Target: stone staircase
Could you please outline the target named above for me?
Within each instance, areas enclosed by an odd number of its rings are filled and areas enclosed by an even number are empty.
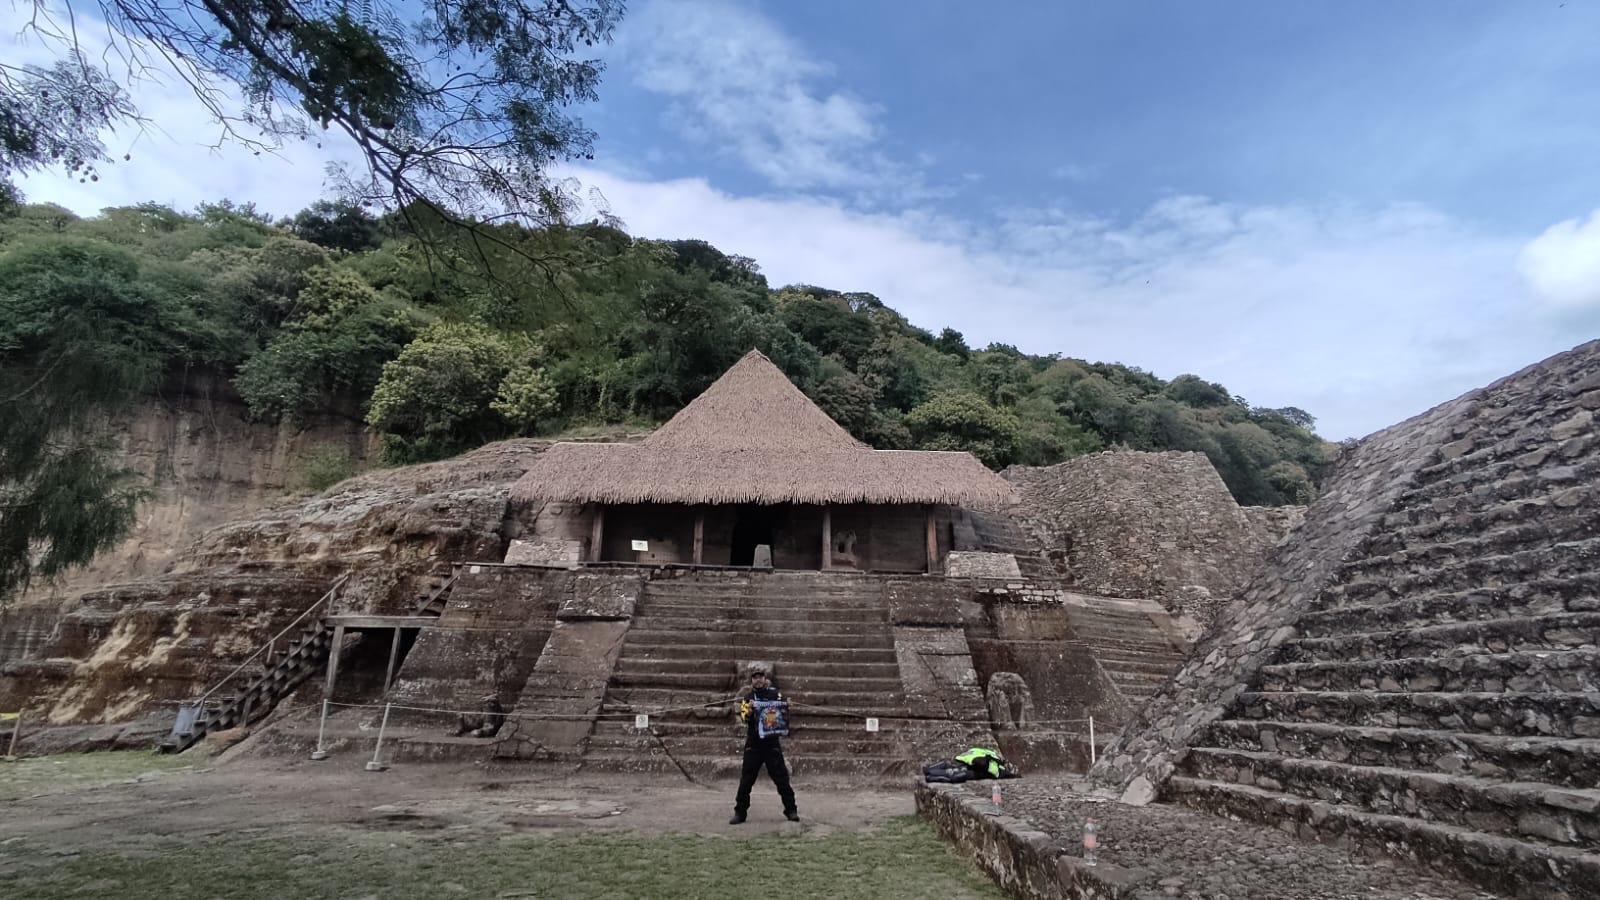
[[[1089,646],[1105,672],[1130,705],[1136,706],[1147,701],[1184,662],[1187,648],[1157,624],[1156,617],[1167,617],[1166,611],[1154,601],[1125,600],[1069,593],[1065,607],[1069,622],[1076,636]],[[1107,741],[1116,736],[1107,731]]]
[[[990,509],[981,511],[969,511],[970,520],[980,548],[986,552],[1011,554],[1015,557],[1024,579],[1041,583],[1058,584],[1068,580],[1064,558],[1052,560],[1041,550],[1039,542],[1028,534],[1013,515],[1003,510]]]
[[[893,776],[910,773],[915,756],[904,748],[900,733],[909,725],[894,641],[878,578],[862,574],[776,573],[701,573],[647,582],[583,758],[585,770],[681,772],[692,777],[724,777],[740,771],[744,730],[735,720],[732,698],[745,683],[742,664],[754,660],[770,662],[783,695],[795,704],[791,734],[783,745],[792,772]],[[633,716],[649,713],[649,728],[635,729]],[[866,732],[864,718],[879,717],[881,731]]]
[[[1560,900],[1600,897],[1600,520],[1594,512],[1600,475],[1597,430],[1581,412],[1560,408],[1502,416],[1491,434],[1445,446],[1350,559],[1224,718],[1212,724],[1168,782],[1163,796],[1191,806],[1276,824],[1307,838],[1387,849],[1510,896]]]

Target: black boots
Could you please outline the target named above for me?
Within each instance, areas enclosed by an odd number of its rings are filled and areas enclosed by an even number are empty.
[[[800,818],[796,810],[786,810],[784,814],[787,820],[794,822],[798,822]]]
[[[742,813],[736,813],[729,821],[729,825],[736,825],[743,824],[746,820],[746,815]]]

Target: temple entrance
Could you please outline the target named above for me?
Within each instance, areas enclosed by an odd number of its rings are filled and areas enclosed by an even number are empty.
[[[752,566],[754,561],[755,548],[762,543],[770,547],[774,545],[774,533],[778,510],[775,506],[749,504],[738,506],[731,538],[730,564],[734,566]]]

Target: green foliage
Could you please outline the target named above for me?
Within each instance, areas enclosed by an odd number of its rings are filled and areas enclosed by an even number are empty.
[[[153,203],[114,208],[84,219],[58,207],[26,204],[0,212],[0,397],[7,427],[0,435],[0,590],[84,560],[127,529],[139,486],[113,469],[90,433],[108,410],[148,392],[168,373],[199,365],[231,377],[254,416],[270,420],[328,413],[362,417],[383,434],[392,461],[432,459],[511,435],[637,427],[672,416],[752,347],[765,353],[847,431],[876,448],[966,449],[990,465],[1047,465],[1107,447],[1204,452],[1240,503],[1304,503],[1316,494],[1329,448],[1310,431],[1314,419],[1303,410],[1254,408],[1221,386],[1187,374],[1168,382],[1132,366],[1026,354],[1004,343],[973,351],[958,332],[919,329],[873,295],[806,286],[770,289],[755,263],[698,241],[639,240],[607,223],[533,228],[509,222],[482,226],[488,236],[456,233],[418,211],[377,222],[350,205],[318,204],[275,227],[248,204],[220,201],[184,214]],[[329,456],[308,463],[308,487],[345,475],[348,463]]]
[[[1015,461],[1022,439],[1020,422],[1011,413],[997,409],[975,394],[962,392],[942,393],[921,405],[906,416],[905,424],[918,448],[929,450],[957,450],[971,453],[991,468],[1001,468]]]
[[[313,493],[319,493],[353,476],[356,472],[355,461],[347,448],[333,444],[323,444],[308,454],[301,465],[298,479],[302,488]]]
[[[554,410],[556,392],[537,365],[543,354],[526,336],[502,336],[480,325],[439,323],[427,329],[385,366],[373,395],[367,422],[385,434],[385,456],[395,462],[411,462],[447,456],[514,433],[532,430]]]

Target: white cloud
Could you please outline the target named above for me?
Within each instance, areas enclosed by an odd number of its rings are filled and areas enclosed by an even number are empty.
[[[1380,209],[1236,206],[1190,196],[1164,201],[1133,221],[1120,224],[1059,210],[1015,211],[996,224],[963,221],[927,212],[865,213],[823,198],[734,198],[695,178],[654,184],[587,170],[579,177],[599,188],[634,233],[665,238],[695,237],[757,260],[775,286],[797,281],[875,293],[924,328],[955,327],[974,345],[1005,341],[1026,350],[1137,365],[1167,378],[1191,371],[1267,407],[1298,406],[1319,416],[1319,433],[1334,439],[1371,433],[1577,343],[1579,338],[1525,313],[1527,298],[1515,271],[1520,240],[1482,233],[1428,210],[1405,206]]]
[[[847,93],[822,87],[832,72],[758,12],[731,0],[659,0],[640,6],[618,31],[618,56],[641,87],[671,99],[665,117],[678,131],[715,152],[728,154],[779,188],[872,190],[911,178],[872,149],[883,133],[880,107]]]
[[[1600,311],[1600,210],[1596,210],[1584,221],[1572,219],[1555,224],[1525,246],[1518,258],[1518,268],[1544,303],[1558,312]]]

